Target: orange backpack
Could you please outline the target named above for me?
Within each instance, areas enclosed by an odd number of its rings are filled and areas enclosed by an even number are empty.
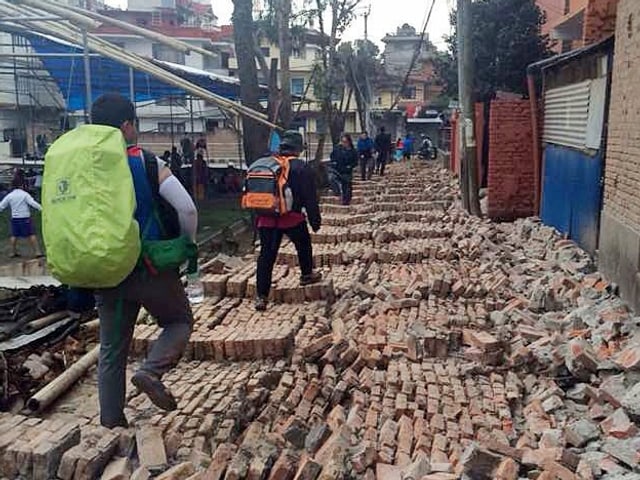
[[[245,179],[241,204],[243,209],[250,210],[259,215],[281,216],[291,211],[293,203],[293,197],[291,189],[288,183],[290,168],[290,161],[296,157],[272,156],[259,159],[249,166]]]

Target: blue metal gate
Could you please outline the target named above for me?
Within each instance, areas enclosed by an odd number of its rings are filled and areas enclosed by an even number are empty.
[[[588,252],[594,253],[598,245],[599,223],[602,193],[601,179],[602,171],[602,156],[600,151],[593,155],[569,148],[548,144],[545,149],[544,156],[544,167],[541,206],[541,218],[544,223],[554,227],[562,233],[566,234]]]

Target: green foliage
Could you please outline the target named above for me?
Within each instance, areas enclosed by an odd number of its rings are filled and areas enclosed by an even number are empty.
[[[472,43],[474,62],[474,87],[476,99],[480,101],[492,98],[499,89],[519,93],[526,93],[526,68],[530,64],[548,57],[552,54],[550,49],[551,43],[548,37],[541,34],[541,27],[545,21],[545,16],[534,0],[477,0],[471,4],[472,26],[473,34]],[[453,35],[447,37],[448,51],[440,54],[436,59],[436,69],[448,95],[457,97],[457,44],[456,13],[452,12],[450,21],[454,29]]]

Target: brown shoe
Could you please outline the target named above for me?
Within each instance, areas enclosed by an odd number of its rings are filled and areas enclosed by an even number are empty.
[[[313,272],[310,274],[306,275],[302,275],[300,278],[300,284],[301,286],[305,286],[317,283],[321,281],[322,279],[322,274],[319,272]]]
[[[172,411],[177,409],[177,402],[171,393],[161,381],[155,375],[141,370],[135,373],[131,380],[132,384],[138,388],[142,392],[146,394],[154,405],[166,411]]]

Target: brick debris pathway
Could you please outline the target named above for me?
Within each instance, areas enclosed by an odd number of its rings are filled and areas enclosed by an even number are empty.
[[[125,479],[278,479],[322,480],[356,478],[445,480],[450,479],[639,479],[640,439],[636,422],[640,416],[640,355],[638,323],[595,270],[588,255],[533,219],[500,224],[470,217],[459,209],[456,183],[447,172],[431,166],[392,165],[386,178],[355,184],[353,206],[344,207],[333,197],[323,198],[323,227],[314,237],[314,260],[325,276],[321,284],[300,288],[295,251],[284,244],[276,265],[270,308],[266,313],[254,312],[255,262],[253,256],[213,261],[204,278],[207,300],[195,310],[196,323],[184,361],[164,379],[179,401],[177,411],[164,414],[134,390],[128,392],[129,429],[106,430],[98,426],[95,370],[41,418],[0,413],[0,478]],[[132,357],[143,355],[159,331],[142,316],[134,334]]]

